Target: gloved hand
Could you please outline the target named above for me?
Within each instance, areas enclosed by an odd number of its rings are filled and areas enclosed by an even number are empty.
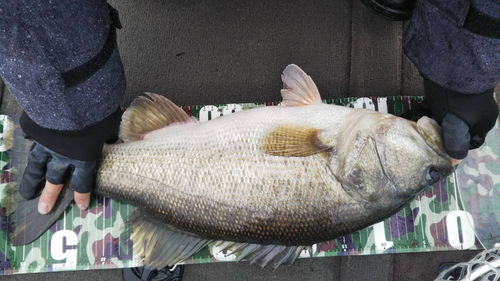
[[[25,111],[20,117],[19,124],[24,133],[36,142],[29,154],[27,167],[19,186],[20,194],[26,198],[37,200],[40,213],[45,214],[51,211],[65,182],[70,181],[71,188],[75,190],[75,201],[81,209],[87,209],[94,182],[96,164],[101,155],[104,144],[110,137],[117,136],[122,112],[119,105],[125,93],[126,85],[125,75],[116,40],[117,32],[121,27],[118,11],[104,1],[84,1],[69,8],[65,1],[59,1],[49,8],[38,5],[32,1],[12,1],[4,10],[0,9],[1,17],[8,17],[0,22],[0,30],[13,30],[0,36],[0,70],[2,78]],[[62,26],[73,24],[72,28],[61,30]],[[40,199],[34,195],[43,188]],[[66,16],[77,13],[78,18]],[[88,42],[84,47],[80,42]],[[26,34],[30,39],[26,40]]]
[[[38,210],[41,214],[47,214],[52,210],[65,183],[69,182],[71,188],[75,191],[74,199],[79,209],[84,210],[89,206],[91,192],[94,188],[97,164],[100,157],[105,143],[116,143],[118,139],[120,121],[123,112],[120,108],[96,124],[81,131],[73,132],[64,132],[51,130],[40,127],[29,118],[25,113],[21,116],[20,123],[25,138],[29,138],[35,141],[28,155],[28,163],[19,186],[19,193],[26,199],[31,199],[40,195]]]
[[[90,202],[90,193],[93,189],[97,162],[96,160],[84,161],[74,160],[53,151],[44,146],[39,143],[35,142],[32,147],[29,153],[27,166],[24,172],[22,180],[19,187],[19,192],[25,199],[31,199],[43,188],[39,203],[38,209],[41,214],[46,214],[53,208],[59,194],[65,182],[70,181],[71,187],[75,192],[74,200],[80,210],[85,210]]]
[[[468,151],[479,148],[484,142],[487,134],[495,125],[499,112],[498,106],[493,97],[493,88],[482,93],[474,94],[464,94],[445,89],[432,81],[424,78],[424,88],[426,99],[416,107],[405,113],[401,117],[415,121],[424,116],[433,117],[441,127],[443,140],[444,148],[448,155],[454,159],[459,160],[463,159],[468,155]]]

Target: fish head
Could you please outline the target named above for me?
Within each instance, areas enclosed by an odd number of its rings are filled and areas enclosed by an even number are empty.
[[[365,203],[365,206],[376,207],[395,208],[400,207],[412,200],[425,189],[445,178],[453,172],[453,168],[450,157],[446,154],[443,147],[440,129],[435,121],[427,117],[423,117],[417,122],[386,114],[370,114],[358,118],[358,124],[352,126],[354,132],[350,132],[346,143],[345,152],[339,158],[340,181],[344,187],[351,195]]]
[[[451,163],[451,159],[444,150],[440,129],[438,125],[434,120],[424,116],[416,122],[411,121],[401,118],[394,118],[391,122],[379,125],[376,129],[375,134],[377,145],[377,149],[381,164],[385,170],[387,175],[398,191],[399,195],[405,196],[417,194],[424,189],[433,185],[439,181],[445,178],[453,172],[453,167]]]

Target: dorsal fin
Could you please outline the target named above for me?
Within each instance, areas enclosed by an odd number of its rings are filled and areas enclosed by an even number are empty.
[[[151,93],[145,93],[147,96],[139,96],[127,109],[123,115],[120,127],[120,138],[126,142],[129,141],[141,140],[146,133],[165,127],[174,123],[198,122],[194,119],[189,117],[186,112],[185,112],[168,99],[160,95]]]
[[[284,84],[285,89],[281,89],[281,93],[283,100],[283,105],[288,106],[302,106],[314,104],[318,103],[322,103],[321,97],[317,88],[314,82],[311,77],[307,75],[304,71],[295,64],[292,64],[287,66],[283,72],[282,76],[282,80]]]

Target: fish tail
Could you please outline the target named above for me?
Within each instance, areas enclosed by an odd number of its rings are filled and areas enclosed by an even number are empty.
[[[18,191],[18,184],[14,183],[10,183],[5,188],[4,196],[0,205],[5,208],[6,216],[2,218],[4,223],[7,227],[7,232],[9,233],[11,245],[15,246],[28,244],[34,241],[44,234],[46,230],[52,226],[63,213],[73,200],[74,192],[70,189],[68,183],[64,186],[51,212],[47,214],[43,215],[38,212],[38,203],[40,195],[34,198],[28,200],[22,197]]]

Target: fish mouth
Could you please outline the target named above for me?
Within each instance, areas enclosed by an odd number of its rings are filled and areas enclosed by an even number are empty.
[[[420,141],[429,149],[440,157],[446,159],[445,163],[434,168],[438,170],[441,177],[440,181],[441,180],[451,174],[454,170],[452,163],[452,158],[445,152],[444,147],[442,141],[441,132],[441,128],[434,119],[429,118],[424,116],[416,122],[410,121],[414,131]]]
[[[442,157],[447,159],[451,162],[451,157],[445,152],[441,134],[441,128],[434,119],[425,116],[421,118],[416,122],[412,121],[412,127],[421,138],[426,145],[430,148],[437,154]]]
[[[427,181],[421,185],[423,189],[430,187],[446,178],[456,170],[452,164],[451,157],[445,152],[441,135],[441,128],[434,119],[425,116],[416,121],[410,121],[415,135],[417,135],[420,142],[428,149],[444,160],[438,165],[431,166],[425,170],[425,174],[423,178]],[[439,174],[439,179],[432,179],[431,174],[433,170]]]

